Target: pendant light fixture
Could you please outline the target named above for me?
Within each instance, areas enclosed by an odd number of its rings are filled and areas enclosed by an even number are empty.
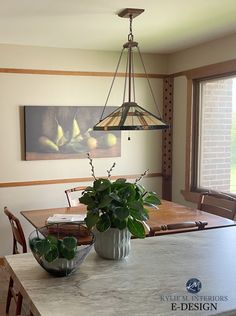
[[[123,46],[109,91],[99,122],[92,128],[96,130],[104,131],[108,130],[148,130],[165,129],[169,127],[162,119],[147,73],[137,42],[134,41],[134,37],[132,31],[132,23],[134,18],[144,12],[144,9],[134,9],[128,8],[119,12],[118,16],[124,18],[129,18],[130,26],[128,37],[128,41]],[[133,57],[134,48],[137,51],[147,80],[151,95],[158,112],[157,116],[137,104],[135,94],[134,55]],[[118,71],[124,51],[127,51],[127,56],[125,78],[123,96],[123,101],[122,105],[112,112],[112,113],[105,117],[104,116],[106,108]]]

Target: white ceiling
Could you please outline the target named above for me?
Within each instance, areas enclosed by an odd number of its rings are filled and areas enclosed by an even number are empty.
[[[116,14],[124,8],[142,8],[146,11],[134,20],[133,25],[134,40],[138,41],[142,52],[170,53],[231,34],[236,32],[236,0],[38,0],[0,0],[0,43],[57,47],[99,50],[120,50],[124,42],[126,42],[129,28],[129,20],[120,18]]]

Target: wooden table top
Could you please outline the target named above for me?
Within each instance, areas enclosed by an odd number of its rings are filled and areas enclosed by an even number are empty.
[[[174,224],[175,223],[190,221],[207,221],[208,225],[204,227],[207,229],[216,228],[228,226],[232,226],[236,225],[236,221],[235,221],[195,209],[190,208],[173,202],[162,200],[162,204],[160,205],[158,210],[149,208],[149,219],[147,223],[151,228],[160,225]],[[45,225],[48,217],[54,214],[84,214],[86,211],[86,205],[81,205],[76,207],[69,207],[46,209],[36,210],[22,211],[21,213],[34,227],[39,228]],[[177,231],[162,231],[157,233],[158,235],[174,233]],[[178,231],[179,232],[183,232],[193,230],[193,228],[186,228]]]
[[[79,269],[71,276],[58,278],[50,276],[36,261],[31,253],[6,257],[6,267],[19,287],[24,298],[35,316],[76,316],[80,315],[87,316],[108,316],[115,315],[126,316],[131,315],[142,316],[155,315],[164,316],[197,315],[201,316],[218,314],[223,315],[236,315],[236,271],[235,267],[236,257],[236,227],[227,227],[223,229],[204,230],[199,233],[189,232],[177,236],[171,235],[131,240],[131,252],[126,259],[118,261],[102,259],[92,250]],[[200,292],[192,294],[187,290],[186,283],[193,278],[198,279],[201,283]]]

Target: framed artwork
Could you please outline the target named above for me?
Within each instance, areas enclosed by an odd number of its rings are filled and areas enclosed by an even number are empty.
[[[87,151],[91,153],[92,157],[117,157],[121,155],[121,131],[110,132],[98,131],[93,131],[93,127],[99,120],[103,107],[95,106],[24,106],[25,141],[25,160],[43,160],[60,159],[85,158]],[[106,111],[106,115],[114,111],[115,107],[107,107]]]

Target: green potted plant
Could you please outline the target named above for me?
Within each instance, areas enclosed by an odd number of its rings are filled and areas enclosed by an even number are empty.
[[[93,186],[89,186],[85,189],[81,198],[79,199],[81,203],[87,205],[87,214],[85,220],[86,224],[89,229],[93,229],[96,237],[95,244],[95,249],[100,256],[111,259],[119,259],[128,255],[130,247],[130,240],[131,234],[136,237],[140,238],[144,238],[146,234],[145,229],[145,222],[148,218],[148,211],[144,206],[155,206],[162,203],[156,193],[147,191],[143,186],[138,183],[147,173],[147,170],[137,179],[133,183],[129,182],[122,178],[116,180],[111,182],[111,172],[115,166],[115,162],[107,172],[108,174],[107,178],[96,178],[94,171],[93,161],[88,153],[89,162],[91,166],[92,174],[94,179]]]

